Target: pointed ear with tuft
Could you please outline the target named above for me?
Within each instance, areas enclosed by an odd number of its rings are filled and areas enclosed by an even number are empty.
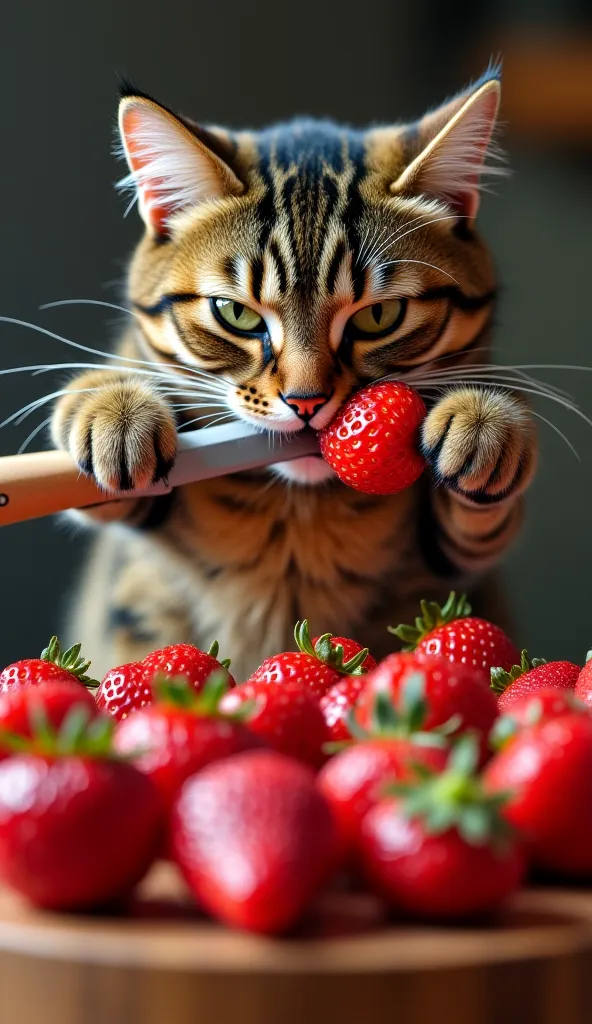
[[[505,175],[506,168],[487,164],[487,157],[499,157],[492,145],[492,136],[500,103],[500,84],[497,75],[480,82],[471,93],[466,92],[423,118],[418,125],[421,149],[390,188],[392,194],[425,194],[449,203],[463,216],[472,221],[477,215],[482,174]]]
[[[229,166],[217,155],[180,120],[160,105],[144,96],[126,95],[121,100],[119,110],[119,128],[124,154],[131,172],[117,184],[120,189],[132,189],[138,200],[140,213],[149,231],[160,236],[168,235],[170,218],[180,211],[203,202],[231,195],[240,195],[244,190],[244,186]]]

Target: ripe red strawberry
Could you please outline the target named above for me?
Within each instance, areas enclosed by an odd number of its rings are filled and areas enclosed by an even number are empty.
[[[427,746],[419,735],[417,739],[385,735],[369,738],[353,744],[331,758],[321,770],[317,779],[317,784],[331,808],[342,837],[345,849],[352,849],[356,846],[362,821],[369,809],[381,798],[383,789],[387,780],[405,780],[414,776],[416,765],[424,766],[436,772],[442,771],[446,765],[448,750],[444,747]]]
[[[157,676],[162,675],[171,678],[183,676],[195,689],[199,691],[208,677],[222,667],[228,670],[230,666],[230,660],[221,662],[217,660],[220,646],[215,642],[207,653],[188,643],[175,644],[153,652],[142,661],[146,677],[149,683]],[[228,671],[228,686],[235,686],[235,681]]]
[[[141,662],[128,663],[110,670],[99,685],[96,696],[98,707],[120,721],[132,712],[151,704],[153,700],[152,682],[158,674],[173,678],[183,674],[198,693],[210,674],[223,668],[227,671],[229,663],[217,661],[218,644],[214,643],[207,653],[189,644],[178,644],[155,651]],[[228,674],[229,684],[234,685],[232,677]]]
[[[426,415],[426,408],[419,394],[407,385],[400,382],[388,381],[369,385],[357,392],[340,408],[330,424],[318,433],[322,456],[343,482],[357,490],[374,494],[394,494],[412,485],[419,478],[426,464],[418,449],[419,427]]]
[[[82,733],[67,735],[67,729],[55,741],[47,740],[45,753],[21,753],[0,762],[0,878],[36,905],[53,910],[91,909],[125,897],[146,872],[157,851],[162,826],[162,810],[159,796],[151,781],[132,766],[111,757],[109,751],[111,722],[103,719],[91,722]]]
[[[245,722],[248,729],[275,750],[317,768],[327,760],[322,748],[328,739],[325,721],[317,700],[311,692],[302,685],[292,680],[283,683],[271,682],[246,682],[234,688],[221,700],[220,709],[225,712],[236,712],[246,705],[253,705],[253,709]]]
[[[498,709],[500,713],[505,711],[524,698],[532,695],[545,688],[573,691],[581,671],[579,666],[567,661],[546,662],[542,659],[529,659],[525,649],[518,662],[508,671],[496,667],[491,669],[491,688],[498,696]]]
[[[560,874],[584,878],[592,877],[592,723],[589,715],[571,713],[560,717],[545,720],[521,730],[494,757],[484,773],[484,784],[488,792],[494,794],[514,792],[503,811],[505,817],[522,835],[527,844],[527,851],[535,866]]]
[[[320,699],[320,708],[326,724],[327,742],[341,742],[351,739],[351,732],[348,725],[348,719],[359,699],[366,685],[367,676],[351,676],[343,678],[337,683],[329,688]]]
[[[586,658],[586,662],[584,666],[581,670],[577,679],[574,692],[576,697],[588,705],[592,705],[592,651],[589,651]]]
[[[0,694],[24,686],[36,686],[51,681],[58,681],[77,685],[82,684],[91,686],[96,684],[86,674],[91,663],[80,656],[81,645],[77,644],[62,652],[58,638],[55,635],[50,641],[47,648],[43,650],[40,658],[23,660],[7,666],[0,674]]]
[[[578,700],[571,690],[548,687],[514,701],[505,713],[496,721],[490,738],[495,749],[500,749],[522,728],[532,726],[546,720],[563,716],[570,713],[589,713],[589,706]]]
[[[483,619],[471,617],[471,607],[464,595],[457,599],[455,592],[451,592],[444,606],[440,607],[436,602],[420,601],[421,615],[416,618],[414,626],[400,625],[388,629],[406,644],[405,651],[421,651],[427,654],[444,657],[453,662],[467,665],[484,670],[488,678],[491,668],[499,666],[508,671],[520,660],[520,653],[513,643],[499,627]]]
[[[330,811],[314,784],[314,775],[309,768],[274,751],[250,751],[211,765],[186,782],[173,810],[171,831],[173,854],[198,902],[215,916],[232,926],[269,934],[284,931],[296,922],[336,861],[338,839]]]
[[[469,730],[476,732],[480,738],[481,762],[488,758],[488,735],[497,716],[497,707],[495,698],[485,681],[481,671],[460,663],[453,663],[442,657],[432,657],[420,651],[413,653],[398,653],[389,656],[368,674],[365,688],[355,709],[355,718],[363,728],[371,729],[378,695],[385,694],[399,712],[405,710],[411,677],[417,677],[422,687],[422,700],[425,705],[423,722],[418,727],[425,732],[448,724],[451,736]]]
[[[327,741],[337,742],[349,739],[351,735],[346,723],[346,718],[355,705],[365,685],[365,676],[343,676],[321,696],[320,705],[327,727]],[[358,643],[347,638],[337,637],[331,637],[330,642],[333,648],[341,647],[343,652],[342,659],[348,660],[358,655],[363,648]],[[377,663],[374,657],[368,653],[361,666],[366,673],[375,668]],[[314,637],[312,642],[315,646],[323,637]]]
[[[226,672],[210,677],[199,694],[183,677],[171,680],[158,676],[153,685],[156,699],[149,706],[139,709],[118,723],[114,738],[114,748],[121,755],[128,757],[139,770],[150,776],[164,798],[166,807],[170,807],[184,781],[207,764],[258,745],[254,736],[238,721],[221,710],[221,699],[227,690]]]
[[[422,919],[462,919],[493,910],[519,886],[524,872],[524,858],[517,843],[508,835],[499,811],[500,798],[487,796],[473,772],[479,753],[463,738],[451,755],[448,769],[438,776],[396,785],[396,795],[382,800],[369,810],[361,825],[360,844],[362,858],[368,880],[397,910]]]
[[[57,680],[36,686],[14,688],[7,692],[0,694],[0,751],[3,747],[2,733],[7,732],[28,738],[32,737],[39,725],[49,725],[50,729],[58,730],[75,708],[83,713],[88,721],[97,717],[100,713],[91,692],[83,686]]]
[[[310,637],[308,622],[305,620],[296,624],[295,637],[299,650],[295,652],[283,652],[267,659],[255,671],[247,681],[251,683],[282,683],[292,680],[298,682],[319,697],[346,675],[364,675],[363,664],[368,656],[368,648],[361,649],[356,643],[357,651],[352,658],[343,661],[343,648],[338,645],[333,647],[331,634],[325,634],[317,639],[314,645]]]

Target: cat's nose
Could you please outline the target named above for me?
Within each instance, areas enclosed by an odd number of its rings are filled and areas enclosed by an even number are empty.
[[[329,401],[330,395],[320,394],[313,395],[305,394],[296,394],[290,393],[285,395],[280,393],[281,400],[302,420],[307,424],[321,408]]]

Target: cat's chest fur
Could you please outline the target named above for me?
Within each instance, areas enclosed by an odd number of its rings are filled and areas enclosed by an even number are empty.
[[[173,589],[184,612],[192,640],[204,646],[217,638],[224,655],[231,654],[238,679],[246,677],[267,654],[293,647],[292,630],[297,619],[308,617],[313,633],[328,631],[365,638],[376,629],[386,641],[385,625],[395,608],[384,607],[386,593],[396,593],[408,577],[414,552],[417,497],[414,488],[392,497],[365,497],[336,484],[326,488],[289,487],[266,476],[246,476],[203,482],[181,489],[171,518],[159,534],[136,538],[134,555],[122,570],[123,577],[141,573],[145,578],[151,562],[158,589]],[[151,585],[144,578],[138,597]],[[128,580],[126,601],[134,603]]]

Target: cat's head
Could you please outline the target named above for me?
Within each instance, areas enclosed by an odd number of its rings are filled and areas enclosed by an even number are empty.
[[[192,420],[211,401],[212,416],[223,409],[274,432],[324,427],[353,389],[391,373],[403,376],[413,368],[474,344],[488,324],[493,296],[493,274],[488,251],[474,230],[483,171],[500,171],[486,163],[499,103],[499,68],[490,68],[478,83],[412,125],[353,130],[320,121],[299,121],[254,133],[201,128],[132,89],[125,89],[120,103],[120,133],[130,172],[123,184],[133,188],[147,230],[130,266],[129,293],[149,355],[189,375],[185,415]],[[288,477],[312,484],[332,471],[315,458],[286,464],[281,471]]]

